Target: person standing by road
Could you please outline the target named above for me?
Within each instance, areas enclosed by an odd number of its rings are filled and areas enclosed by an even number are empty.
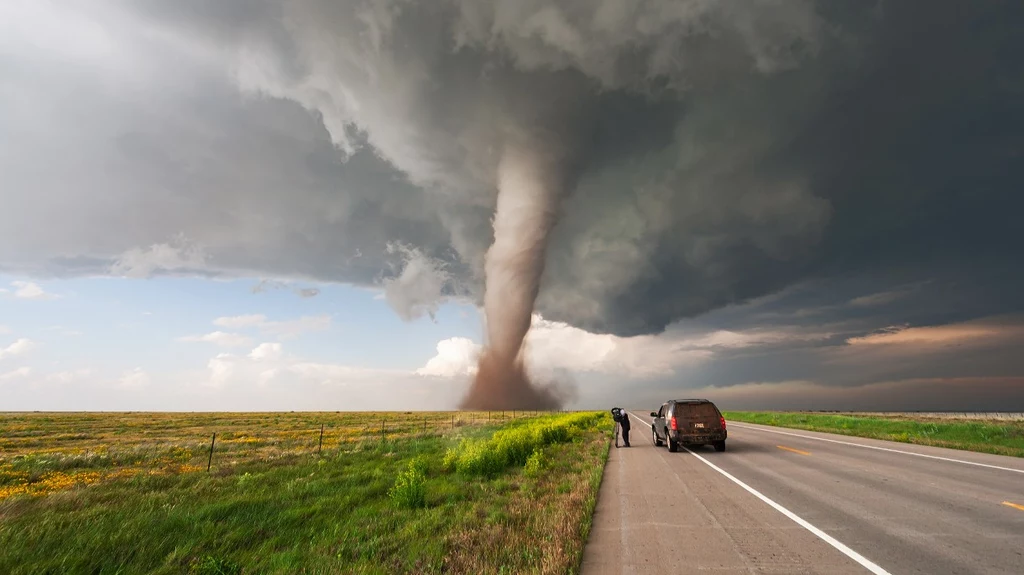
[[[622,414],[621,418],[620,427],[622,431],[623,443],[624,441],[624,447],[630,447],[629,438],[630,424],[629,417],[626,411],[622,409],[621,414]]]
[[[616,440],[615,444],[618,448],[618,443],[619,431],[621,431],[624,444],[624,447],[630,447],[629,440],[629,436],[630,424],[628,414],[622,408],[616,407],[611,410],[612,415],[617,427],[616,434]]]

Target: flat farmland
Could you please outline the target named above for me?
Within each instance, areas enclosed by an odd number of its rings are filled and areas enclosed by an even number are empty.
[[[577,571],[613,427],[609,416],[600,413],[430,412],[275,412],[265,413],[0,413],[0,572],[177,573],[492,573],[511,572],[572,573]]]

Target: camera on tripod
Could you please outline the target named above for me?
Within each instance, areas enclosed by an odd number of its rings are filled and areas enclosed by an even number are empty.
[[[621,423],[626,416],[626,415],[622,408],[616,407],[611,409],[612,417],[613,415],[613,420],[617,423]]]

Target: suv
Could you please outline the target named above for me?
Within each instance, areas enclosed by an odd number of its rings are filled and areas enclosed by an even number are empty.
[[[725,419],[714,403],[706,399],[679,399],[669,401],[662,405],[658,412],[650,412],[654,419],[651,425],[654,444],[660,446],[666,443],[670,452],[678,451],[679,444],[690,445],[701,445],[712,444],[717,452],[725,452],[727,433]]]

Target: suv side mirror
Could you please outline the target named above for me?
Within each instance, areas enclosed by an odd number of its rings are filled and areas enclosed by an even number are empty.
[[[649,414],[653,417],[658,417],[658,413],[653,411]]]

